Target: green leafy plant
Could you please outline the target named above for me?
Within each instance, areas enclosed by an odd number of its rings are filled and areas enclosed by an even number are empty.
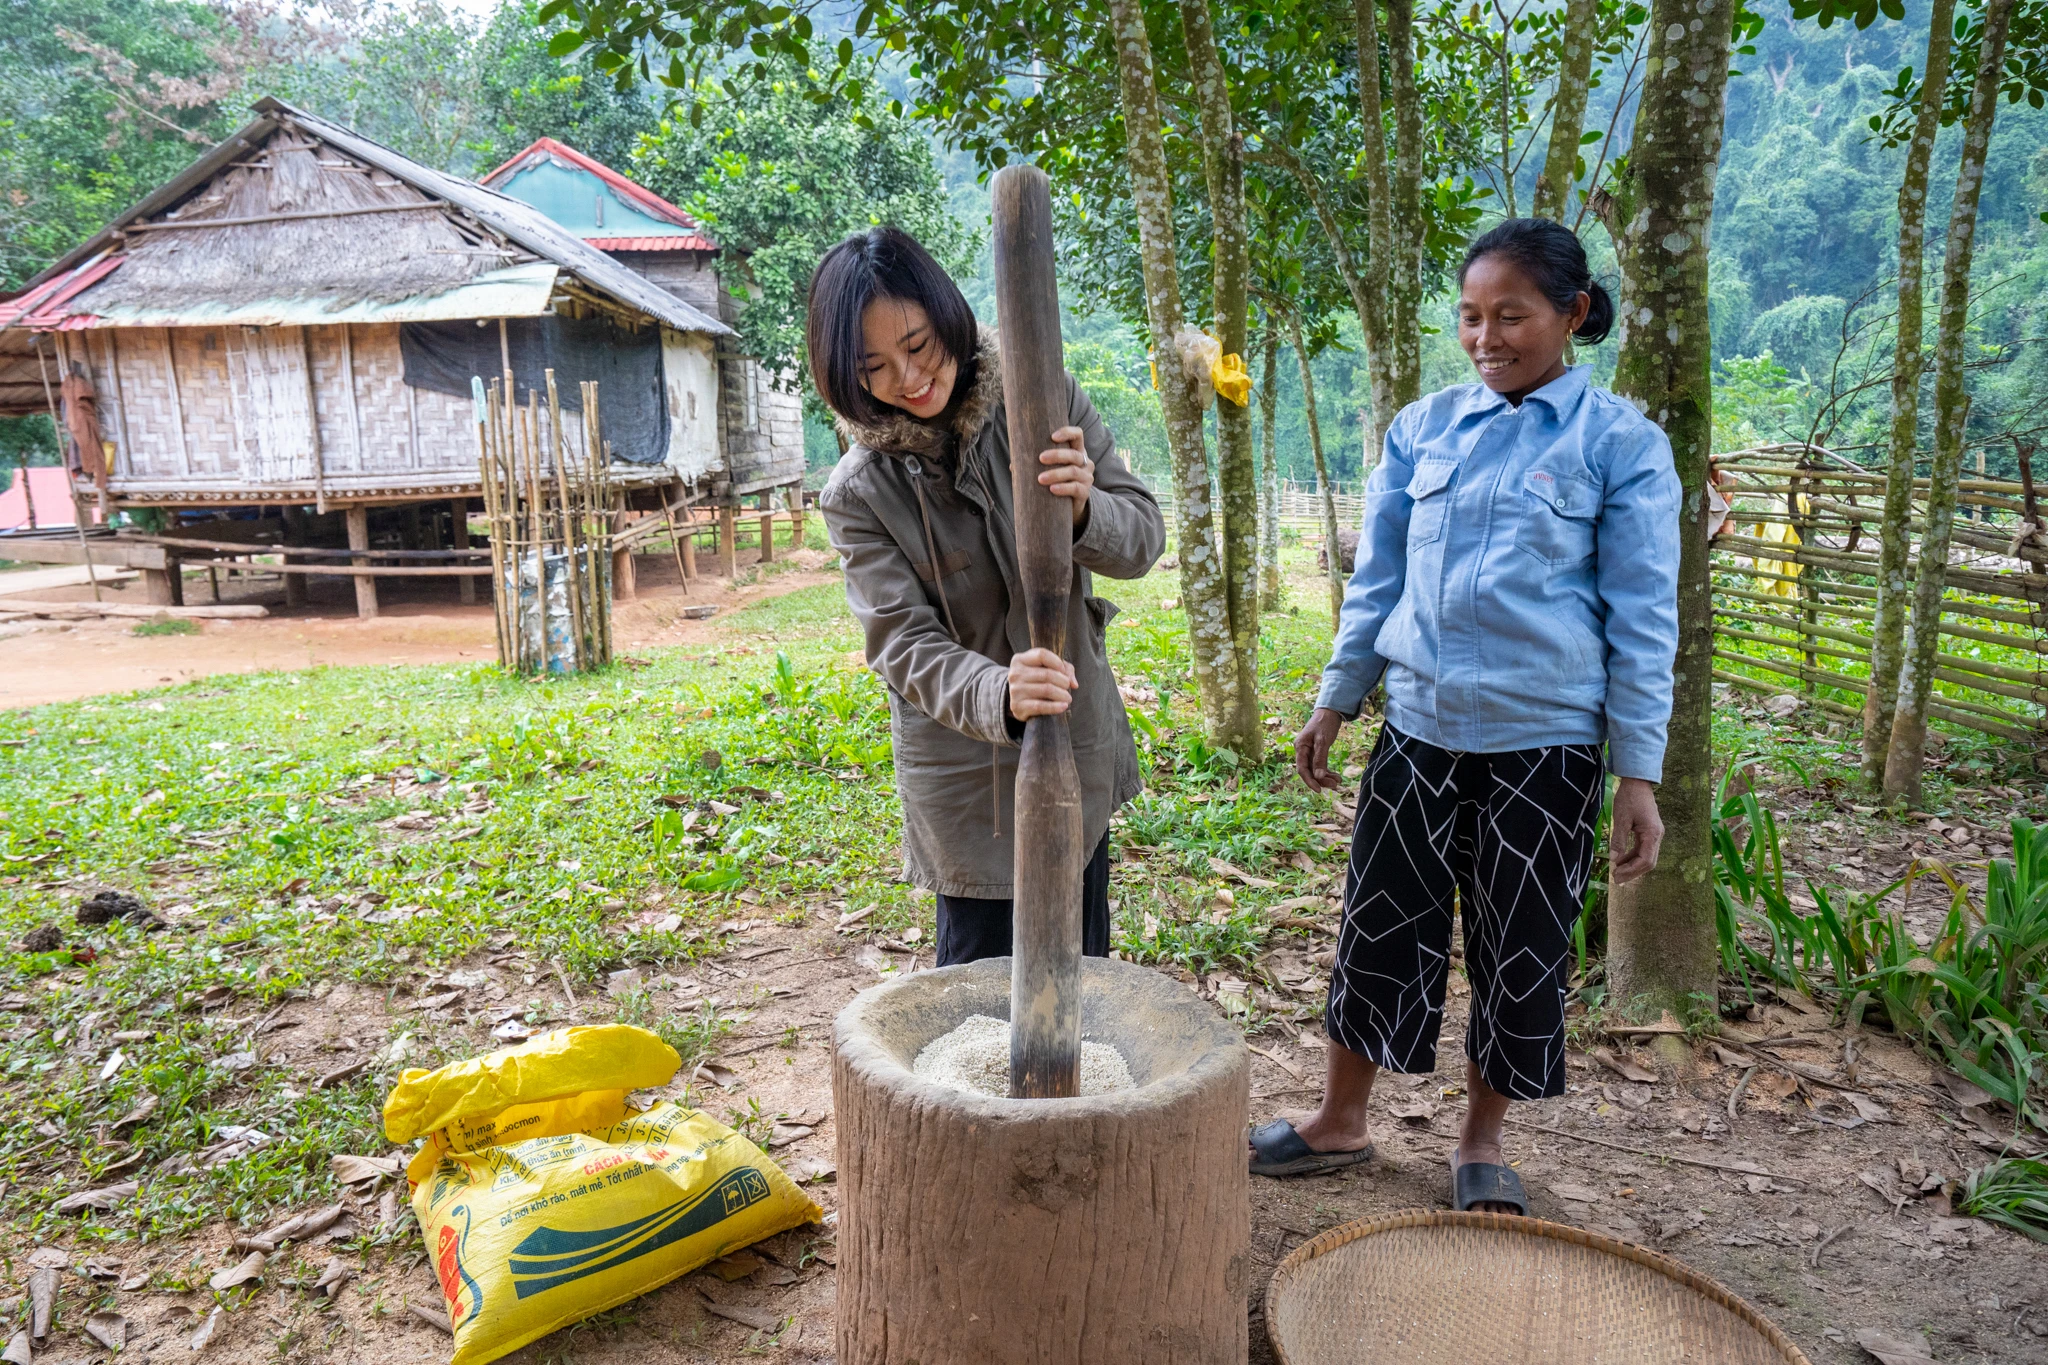
[[[1957,1211],[2008,1227],[2037,1241],[2048,1242],[2048,1162],[2038,1158],[2010,1157],[1997,1159],[1970,1173]]]

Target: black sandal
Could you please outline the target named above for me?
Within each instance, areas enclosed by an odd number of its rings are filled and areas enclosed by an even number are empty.
[[[1376,1152],[1373,1145],[1354,1151],[1318,1152],[1311,1148],[1287,1120],[1278,1119],[1250,1130],[1250,1142],[1257,1155],[1250,1159],[1251,1174],[1275,1177],[1315,1174],[1338,1170],[1370,1160]]]
[[[1529,1207],[1525,1191],[1517,1173],[1511,1167],[1501,1164],[1476,1162],[1460,1163],[1456,1149],[1450,1154],[1453,1170],[1453,1205],[1457,1211],[1470,1211],[1475,1204],[1496,1203],[1511,1205],[1520,1216],[1528,1216]]]

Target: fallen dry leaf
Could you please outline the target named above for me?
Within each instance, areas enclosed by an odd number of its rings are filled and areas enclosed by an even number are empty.
[[[1950,1071],[1943,1070],[1940,1076],[1941,1082],[1959,1107],[1966,1109],[1990,1106],[1995,1102],[1995,1097],[1968,1080]]]
[[[109,1211],[139,1191],[139,1181],[125,1181],[116,1184],[77,1193],[59,1200],[54,1207],[58,1214],[73,1214],[88,1210]]]
[[[30,1337],[27,1329],[14,1332],[4,1352],[0,1352],[0,1361],[8,1365],[32,1365],[33,1357]]]
[[[224,1291],[260,1278],[266,1264],[266,1255],[260,1251],[252,1251],[244,1259],[233,1266],[216,1273],[208,1281],[209,1288],[216,1292]]]
[[[1255,1045],[1248,1045],[1249,1050],[1269,1060],[1295,1080],[1300,1081],[1304,1079],[1304,1073],[1300,1067],[1276,1051]]]
[[[1650,1071],[1605,1047],[1596,1047],[1588,1054],[1593,1060],[1625,1079],[1636,1083],[1653,1084],[1660,1080],[1656,1072]]]
[[[707,1081],[723,1090],[729,1090],[739,1084],[740,1079],[733,1069],[719,1062],[713,1061],[703,1061],[697,1067],[691,1077],[692,1083],[700,1080]]]
[[[204,1352],[217,1337],[225,1319],[225,1310],[216,1306],[190,1340],[190,1349],[195,1354]]]
[[[359,1184],[384,1176],[395,1176],[401,1171],[403,1162],[397,1157],[372,1157],[350,1154],[337,1154],[331,1158],[330,1166],[334,1178],[344,1184]]]
[[[313,1287],[313,1291],[330,1299],[337,1297],[355,1273],[352,1269],[339,1255],[328,1259]]]
[[[753,1284],[775,1288],[801,1282],[802,1277],[795,1272],[778,1264],[765,1264],[751,1278]]]
[[[154,1094],[146,1096],[128,1113],[116,1121],[111,1130],[114,1136],[126,1136],[127,1131],[145,1122],[157,1109],[159,1101]]]
[[[1798,1081],[1793,1076],[1779,1072],[1770,1072],[1759,1076],[1753,1081],[1750,1088],[1753,1093],[1760,1093],[1779,1099],[1788,1098],[1798,1090]]]
[[[1256,888],[1270,888],[1278,884],[1270,880],[1253,876],[1222,859],[1212,855],[1208,859],[1208,865],[1215,874],[1238,882],[1243,885]]]
[[[1408,1098],[1394,1101],[1387,1106],[1390,1116],[1407,1123],[1425,1125],[1431,1121],[1439,1108],[1435,1103],[1419,1098]]]
[[[787,1145],[812,1135],[815,1130],[810,1126],[802,1124],[788,1124],[777,1122],[772,1129],[769,1141],[770,1149]]]
[[[1892,1335],[1876,1329],[1867,1328],[1856,1331],[1855,1338],[1858,1346],[1885,1365],[1935,1365],[1923,1333],[1910,1338]]]
[[[84,1328],[85,1333],[110,1351],[118,1353],[124,1348],[127,1339],[129,1322],[122,1314],[110,1312],[99,1312],[89,1317]]]
[[[1590,1204],[1599,1202],[1603,1196],[1597,1191],[1589,1187],[1573,1183],[1552,1183],[1548,1188],[1560,1198],[1572,1202]]]
[[[409,1314],[421,1322],[452,1337],[452,1328],[445,1312],[418,1304],[409,1304],[408,1309]]]
[[[832,1159],[798,1155],[783,1163],[783,1170],[792,1180],[800,1184],[836,1176],[836,1164]]]
[[[767,1264],[760,1256],[748,1251],[741,1251],[713,1261],[705,1267],[707,1271],[723,1281],[730,1283],[753,1274]]]

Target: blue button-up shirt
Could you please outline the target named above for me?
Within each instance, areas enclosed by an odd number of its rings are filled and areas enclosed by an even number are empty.
[[[1607,743],[1610,767],[1619,776],[1660,780],[1672,699],[1681,488],[1665,433],[1624,400],[1590,385],[1580,365],[1513,406],[1480,383],[1450,387],[1404,408],[1388,431],[1384,459],[1368,480],[1361,540],[1317,704],[1351,718],[1384,676],[1387,721],[1404,733],[1450,751],[1499,752],[1567,743]]]

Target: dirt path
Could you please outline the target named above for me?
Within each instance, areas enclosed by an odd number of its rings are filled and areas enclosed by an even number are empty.
[[[1818,1365],[1865,1361],[1854,1336],[1870,1328],[1905,1337],[1926,1329],[1940,1362],[2048,1362],[2048,1290],[2037,1245],[1980,1221],[1952,1218],[1939,1191],[1920,1193],[1923,1174],[1954,1177],[1984,1156],[1926,1060],[1889,1038],[1860,1036],[1850,1055],[1864,1105],[1765,1063],[1728,1114],[1738,1070],[1706,1055],[1683,1075],[1609,1039],[1613,1064],[1659,1073],[1653,1082],[1630,1081],[1590,1053],[1572,1052],[1566,1098],[1517,1108],[1507,1150],[1528,1185],[1538,1216],[1607,1232],[1678,1257],[1731,1286],[1785,1328]],[[728,1122],[786,1115],[814,1130],[775,1151],[781,1161],[833,1159],[829,1054],[832,1017],[886,965],[903,971],[921,964],[897,945],[840,936],[820,904],[799,925],[782,905],[776,922],[753,921],[722,957],[650,976],[659,1009],[688,1013],[706,1000],[747,1017],[718,1047],[730,1084],[693,1086],[687,1099]],[[516,1365],[636,1365],[651,1358],[734,1364],[766,1354],[790,1362],[832,1360],[836,1228],[812,1225],[755,1247],[760,1260],[701,1271],[507,1357]],[[226,1365],[312,1356],[365,1365],[433,1365],[448,1358],[449,1339],[408,1311],[440,1300],[414,1226],[402,1217],[373,1250],[344,1257],[359,1275],[332,1305],[288,1286],[311,1283],[335,1251],[324,1244],[289,1250],[271,1264],[261,1293],[234,1303],[208,1356]],[[1277,1260],[1321,1229],[1405,1207],[1445,1207],[1463,1041],[1449,1025],[1436,1076],[1388,1078],[1378,1111],[1397,1101],[1409,1120],[1383,1122],[1373,1163],[1335,1176],[1253,1183],[1252,1361],[1273,1362],[1257,1302]],[[565,1001],[545,965],[504,953],[466,964],[464,999],[423,1016],[410,996],[336,986],[322,998],[287,1005],[272,1062],[317,1072],[397,1031],[437,1025],[483,1051],[498,999],[545,997],[557,1022],[609,1018],[606,1000]],[[182,1355],[210,1295],[115,1287],[148,1274],[206,1274],[240,1260],[223,1226],[202,1238],[101,1251],[120,1277],[94,1286],[67,1272],[52,1350],[80,1350],[88,1300],[124,1314],[146,1349]],[[1317,1035],[1273,1027],[1254,1037],[1253,1114],[1260,1118],[1309,1101],[1325,1055]],[[1841,1065],[1848,1038],[1794,1002],[1765,1006],[1749,1028],[1778,1038],[1777,1055],[1816,1070]],[[376,1226],[378,1190],[362,1187],[351,1203],[357,1232]],[[759,1330],[713,1312],[717,1306],[779,1325]],[[810,1188],[829,1216],[837,1196],[829,1179]],[[1447,1025],[1462,1016],[1462,993],[1454,989]],[[408,985],[440,993],[447,980]]]
[[[0,669],[0,709],[141,689],[213,675],[363,665],[477,662],[495,658],[493,614],[488,603],[463,607],[444,584],[414,589],[403,580],[386,580],[380,617],[372,621],[358,620],[348,583],[315,578],[308,607],[286,609],[280,591],[270,582],[247,592],[224,589],[223,602],[261,602],[273,613],[264,619],[193,622],[196,634],[136,635],[134,620],[20,623],[6,628],[6,666]],[[766,576],[743,564],[741,587],[713,578],[702,579],[685,595],[672,565],[654,556],[641,557],[639,599],[616,609],[615,640],[619,652],[708,640],[717,620],[692,621],[681,617],[683,607],[715,604],[723,616],[733,609],[836,578],[822,570],[826,557],[814,551],[788,552]],[[36,591],[36,600],[93,600],[88,586]],[[140,581],[102,588],[107,601],[142,602]],[[203,577],[187,580],[187,601],[196,605],[213,600]]]

